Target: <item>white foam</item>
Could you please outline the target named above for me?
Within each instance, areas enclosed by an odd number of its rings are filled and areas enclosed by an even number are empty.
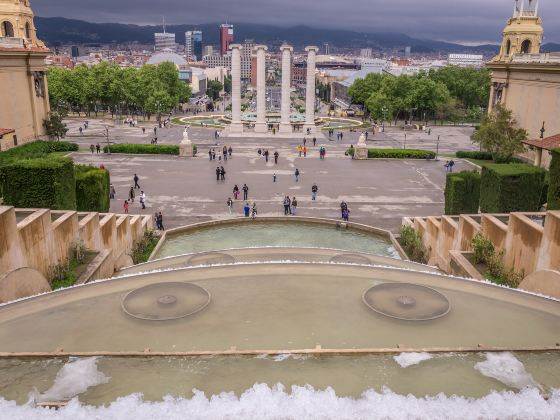
[[[279,354],[275,356],[274,355],[273,360],[276,362],[281,362],[287,359],[292,355],[289,354]]]
[[[280,384],[271,388],[258,383],[238,397],[231,393],[224,393],[208,398],[198,390],[191,399],[167,397],[158,402],[145,402],[141,394],[135,394],[120,398],[108,406],[96,407],[82,405],[75,399],[58,411],[41,408],[35,408],[30,405],[18,406],[13,402],[0,399],[1,418],[32,420],[80,420],[84,419],[109,420],[117,419],[154,420],[187,419],[191,420],[276,419],[288,420],[369,419],[428,419],[432,420],[445,419],[560,419],[560,390],[553,390],[547,401],[536,390],[527,388],[518,393],[505,391],[492,393],[480,399],[474,399],[455,396],[449,397],[442,394],[431,397],[420,398],[399,395],[387,390],[380,392],[369,390],[358,399],[337,397],[331,388],[319,391],[309,387],[294,386],[289,394]]]
[[[102,384],[109,382],[110,378],[98,370],[97,365],[98,357],[71,360],[60,369],[51,388],[42,394],[38,395],[30,395],[36,401],[65,401],[85,392],[90,387]]]
[[[402,368],[406,368],[413,365],[416,365],[424,361],[432,358],[431,354],[424,352],[420,353],[416,352],[412,352],[408,353],[402,353],[397,356],[392,357]]]
[[[521,389],[526,387],[530,387],[542,389],[541,387],[525,369],[525,367],[512,353],[506,352],[500,353],[486,353],[486,361],[477,363],[474,368],[485,376],[493,378],[512,388]]]

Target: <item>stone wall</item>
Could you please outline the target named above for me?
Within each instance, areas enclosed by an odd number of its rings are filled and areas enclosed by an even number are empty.
[[[524,213],[471,215],[411,218],[403,218],[403,224],[412,226],[422,235],[423,243],[428,251],[430,264],[435,265],[447,273],[455,273],[460,262],[459,252],[471,251],[471,241],[477,233],[482,232],[494,245],[497,250],[504,250],[504,262],[507,267],[512,267],[517,271],[524,271],[526,275],[543,270],[560,270],[560,211],[552,211],[545,213]]]
[[[64,262],[68,259],[69,250],[72,243],[82,241],[88,249],[95,251],[109,251],[108,262],[104,263],[105,267],[103,273],[107,273],[107,266],[111,267],[118,258],[131,252],[135,243],[142,237],[145,230],[153,228],[151,215],[142,216],[88,213],[81,213],[73,211],[51,211],[47,209],[16,209],[12,207],[0,206],[0,271],[0,275],[22,267],[30,267],[38,271],[48,278],[52,267]]]

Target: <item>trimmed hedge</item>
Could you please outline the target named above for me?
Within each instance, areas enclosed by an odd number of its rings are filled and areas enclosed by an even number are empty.
[[[436,155],[435,156],[435,152],[423,150],[413,149],[368,149],[368,158],[382,158],[405,159],[434,159]]]
[[[113,144],[115,145],[105,146],[103,149],[104,153],[108,153],[109,149],[111,153],[136,154],[156,154],[175,155],[179,155],[179,145],[174,145],[130,144]]]
[[[109,172],[105,169],[82,165],[75,165],[76,193],[76,207],[78,211],[99,212],[103,213],[108,211],[110,206],[109,192],[110,180]]]
[[[552,160],[550,166],[549,178],[548,199],[547,210],[560,210],[560,149],[554,149],[552,152]]]
[[[79,150],[79,146],[76,143],[48,141],[36,141],[24,145],[12,148],[6,151],[0,152],[0,165],[9,163],[17,160],[24,159],[42,158],[47,157],[50,153],[59,152],[70,152]]]
[[[29,208],[48,208],[58,210],[76,210],[76,184],[72,159],[55,157],[49,158],[26,159],[15,161],[1,168],[2,193],[5,203],[16,207]]]
[[[481,213],[506,213],[518,211],[538,211],[540,207],[540,203],[541,193],[544,186],[545,169],[526,164],[487,164],[482,169],[480,200]]]
[[[487,152],[473,151],[460,151],[456,152],[456,157],[459,158],[468,159],[483,160],[487,160],[492,161],[493,157],[492,153]]]
[[[481,176],[478,172],[463,171],[459,173],[451,173],[447,175],[445,193],[445,215],[472,214],[478,213],[480,198]]]
[[[423,150],[415,149],[368,149],[368,158],[371,159],[434,159],[436,156],[435,152]],[[350,148],[346,150],[346,154],[353,157],[355,152],[355,148]]]

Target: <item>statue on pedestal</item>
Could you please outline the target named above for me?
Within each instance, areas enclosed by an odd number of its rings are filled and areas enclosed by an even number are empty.
[[[183,133],[183,138],[181,142],[180,143],[180,151],[179,155],[182,157],[193,157],[194,153],[194,148],[188,134],[188,126],[185,126]]]
[[[368,158],[368,148],[366,142],[366,137],[365,133],[362,133],[359,138],[355,150],[354,159],[360,160],[364,160]]]

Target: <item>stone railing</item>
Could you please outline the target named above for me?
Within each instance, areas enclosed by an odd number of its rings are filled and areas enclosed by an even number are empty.
[[[473,215],[403,218],[403,224],[413,226],[422,236],[424,244],[429,253],[430,265],[436,265],[446,273],[477,277],[471,273],[457,271],[457,264],[454,264],[455,255],[472,250],[471,243],[476,234],[480,232],[493,243],[497,251],[503,251],[505,265],[528,275],[537,271],[548,270],[560,271],[560,211],[551,211],[546,213],[477,214]]]
[[[153,227],[151,216],[86,213],[71,211],[53,211],[46,209],[17,209],[6,206],[0,206],[0,276],[23,267],[33,268],[48,278],[52,268],[67,261],[71,244],[82,243],[88,250],[100,252],[109,250],[110,254],[105,260],[105,269],[100,272],[98,278],[110,277],[116,269],[121,268],[119,260],[131,252],[135,243],[143,237],[144,231]]]
[[[0,37],[0,48],[25,48],[24,39],[20,38],[8,37]]]

